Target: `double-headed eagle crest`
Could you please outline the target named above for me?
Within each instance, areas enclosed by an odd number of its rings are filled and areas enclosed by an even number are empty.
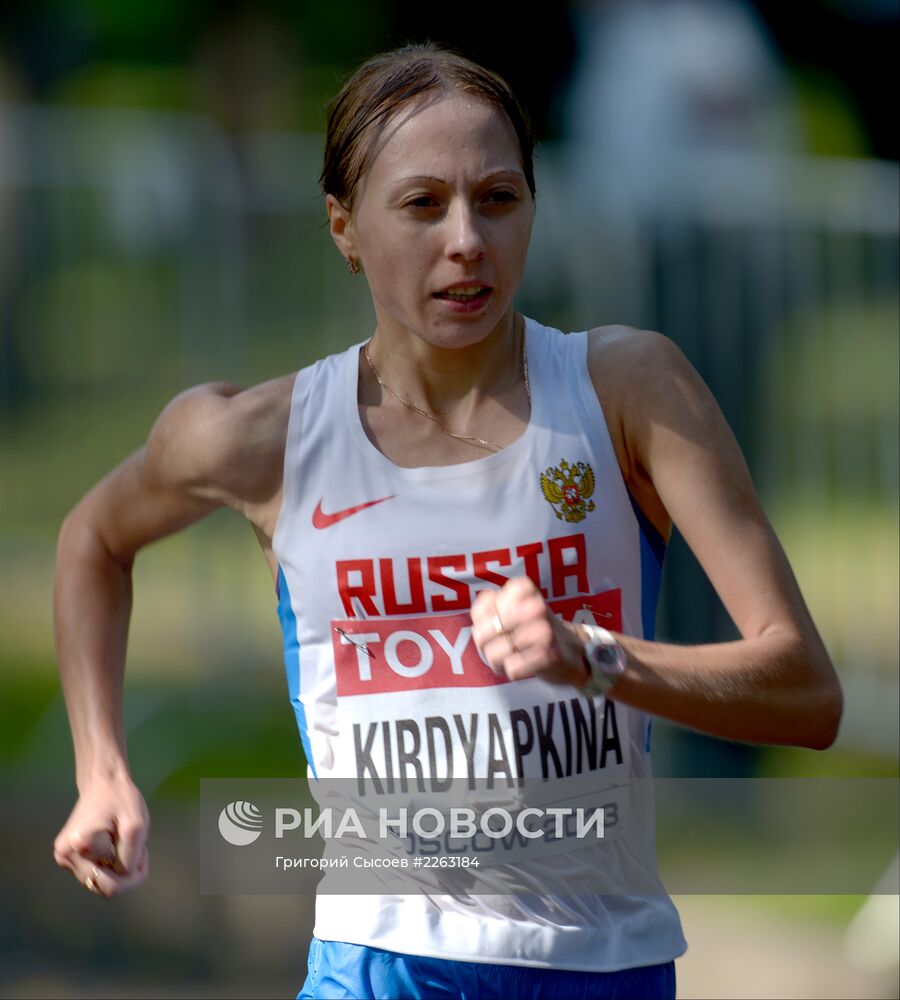
[[[539,477],[544,498],[553,506],[557,518],[569,522],[577,522],[583,520],[587,513],[595,510],[595,503],[591,500],[595,487],[594,475],[591,466],[582,461],[571,465],[565,459],[556,467],[549,467]]]

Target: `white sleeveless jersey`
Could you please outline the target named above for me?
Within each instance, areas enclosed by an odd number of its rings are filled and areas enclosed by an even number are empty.
[[[479,775],[513,788],[525,778],[557,791],[580,775],[614,790],[650,776],[650,718],[631,707],[534,678],[513,682],[494,676],[473,645],[469,610],[477,592],[523,574],[532,578],[556,613],[569,620],[587,620],[633,636],[652,638],[665,542],[631,500],[587,368],[587,332],[565,334],[526,318],[526,347],[532,399],[530,422],[512,445],[474,461],[442,467],[399,468],[372,445],[360,422],[357,395],[360,344],[301,370],[295,379],[287,437],[282,505],[272,543],[279,566],[278,594],[289,688],[313,787],[321,778],[364,778],[390,786],[398,780]],[[500,874],[495,895],[341,895],[318,892],[315,936],[412,954],[463,960],[607,972],[669,961],[686,949],[677,912],[662,888],[650,894],[597,894],[592,851],[561,843],[538,861],[540,896],[504,895]],[[646,794],[632,798],[607,849],[623,871],[656,880],[654,818],[648,780],[640,783]],[[573,895],[572,885],[591,885],[592,893]]]

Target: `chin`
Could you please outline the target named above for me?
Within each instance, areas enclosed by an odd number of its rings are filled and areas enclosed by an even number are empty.
[[[490,337],[510,310],[508,305],[502,311],[493,304],[484,312],[476,315],[435,315],[432,309],[414,316],[402,312],[385,309],[376,311],[380,327],[406,330],[433,347],[441,349],[460,349],[481,343]]]
[[[488,339],[494,327],[492,326],[476,332],[472,330],[448,331],[440,335],[426,338],[432,346],[450,350],[467,348],[481,343]]]
[[[427,339],[436,345],[457,346],[461,347],[479,343],[489,338],[503,321],[509,311],[501,312],[493,310],[480,316],[441,317],[436,321],[431,323]]]

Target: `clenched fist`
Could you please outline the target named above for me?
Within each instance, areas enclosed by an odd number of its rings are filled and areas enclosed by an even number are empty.
[[[480,592],[472,606],[473,638],[481,654],[493,671],[514,681],[535,676],[552,683],[583,685],[588,678],[582,655],[583,637],[577,625],[563,621],[553,612],[530,577],[510,579],[501,589]]]
[[[54,859],[59,866],[70,871],[86,889],[99,896],[108,898],[135,887],[145,880],[149,872],[148,852],[146,844],[150,823],[150,817],[143,797],[135,785],[126,776],[114,778],[94,779],[84,787],[72,812],[54,842]]]

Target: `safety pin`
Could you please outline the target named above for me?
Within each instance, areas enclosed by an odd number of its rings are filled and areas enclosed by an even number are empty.
[[[370,650],[365,643],[358,641],[342,628],[335,626],[334,630],[352,644],[372,658],[375,658],[375,654]]]
[[[612,613],[600,611],[596,611],[586,603],[582,604],[582,609],[583,609],[589,612],[594,616],[599,615],[604,618],[609,619],[613,617]]]

